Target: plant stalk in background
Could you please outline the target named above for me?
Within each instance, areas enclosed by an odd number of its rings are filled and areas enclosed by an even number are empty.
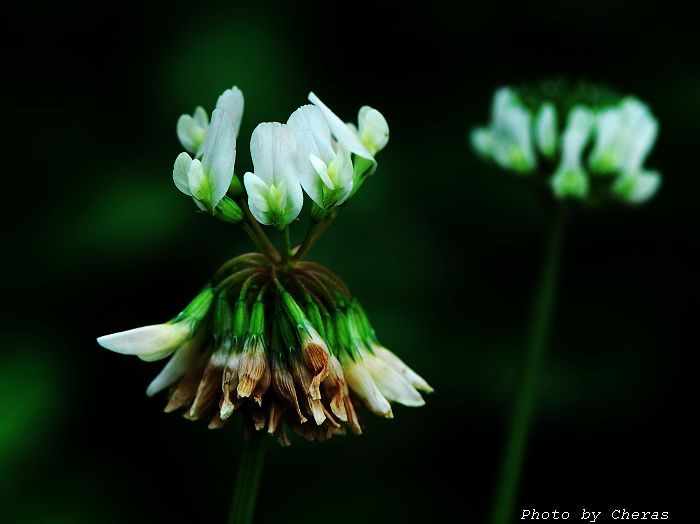
[[[608,89],[585,83],[573,85],[559,80],[515,89],[503,86],[494,93],[490,124],[472,131],[471,142],[477,153],[500,168],[528,181],[537,194],[556,211],[549,216],[545,255],[533,306],[532,329],[520,371],[512,417],[491,517],[492,524],[506,524],[516,519],[514,511],[536,396],[539,374],[550,330],[565,224],[565,210],[580,205],[590,207],[610,202],[642,203],[653,197],[662,182],[660,173],[647,169],[644,164],[656,140],[658,124],[647,105],[632,96],[620,96]]]

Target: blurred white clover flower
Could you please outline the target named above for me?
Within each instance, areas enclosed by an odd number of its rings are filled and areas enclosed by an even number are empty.
[[[547,179],[556,198],[596,201],[612,198],[631,203],[641,203],[652,197],[658,189],[661,179],[659,172],[647,170],[644,165],[658,135],[658,124],[647,105],[630,95],[623,98],[609,94],[599,100],[582,90],[561,89],[557,92],[528,93],[527,103],[523,101],[522,90],[504,87],[496,91],[493,101],[491,121],[488,126],[474,129],[470,137],[473,148],[483,157],[512,172]],[[611,177],[609,182],[592,184],[591,176]]]

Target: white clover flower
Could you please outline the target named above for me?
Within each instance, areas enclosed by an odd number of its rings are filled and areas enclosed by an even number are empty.
[[[641,170],[644,162],[655,142],[658,130],[658,123],[647,106],[635,98],[626,98],[616,106],[604,109],[596,115],[596,139],[594,148],[590,156],[589,164],[592,171],[599,173],[618,173],[629,174],[636,173]]]
[[[202,107],[198,105],[192,115],[183,114],[179,118],[177,124],[177,135],[185,150],[197,157],[201,156],[201,147],[205,139],[209,124],[209,119],[206,110]],[[233,125],[234,132],[234,136],[237,137],[239,131],[244,105],[244,101],[242,93],[238,87],[234,86],[230,89],[227,89],[218,99],[215,109],[221,110],[227,113]]]
[[[299,174],[302,187],[313,201],[321,208],[325,209],[342,204],[351,195],[353,184],[353,168],[350,152],[345,145],[339,143],[334,147],[332,142],[330,129],[320,109],[312,105],[305,105],[296,110],[289,118],[288,125],[294,131],[298,147],[299,167]]]
[[[192,322],[190,318],[177,322],[171,322],[154,325],[150,325],[99,337],[96,341],[105,348],[121,354],[134,355],[146,361],[155,361],[166,357],[172,353],[192,336]]]
[[[171,358],[162,370],[152,381],[149,385],[146,392],[147,396],[153,396],[174,384],[182,378],[194,363],[200,351],[204,338],[200,332],[193,337],[179,345],[173,353]]]
[[[379,111],[368,106],[363,106],[358,112],[358,126],[344,122],[311,91],[307,97],[313,104],[321,110],[336,140],[345,146],[351,152],[370,161],[374,161],[374,156],[388,144],[389,134],[389,129],[387,121]]]
[[[235,144],[235,131],[229,116],[224,110],[216,109],[212,114],[212,121],[202,148],[202,159],[193,159],[186,153],[181,153],[176,159],[173,170],[173,180],[177,188],[186,195],[192,196],[198,206],[202,209],[213,212],[217,205],[224,197],[231,183],[234,167],[236,153]]]
[[[594,115],[590,110],[581,106],[572,109],[569,115],[567,125],[562,138],[562,151],[560,164],[550,181],[555,194],[561,198],[573,198],[582,199],[587,196],[589,189],[589,183],[588,176],[582,166],[582,154],[590,136],[594,121]]]
[[[486,128],[480,128],[473,131],[471,137],[472,144],[479,153],[492,159],[499,165],[504,168],[513,170],[519,173],[530,173],[536,166],[536,157],[533,142],[532,117],[529,111],[522,105],[514,92],[508,88],[501,88],[495,93],[492,109],[492,118],[490,126]]]
[[[207,313],[213,300],[213,289],[205,288],[174,320],[161,324],[145,326],[100,337],[96,340],[99,344],[107,349],[121,354],[134,355],[146,361],[152,361],[165,358],[192,338],[199,324]]]
[[[274,226],[281,231],[298,217],[303,204],[303,193],[299,179],[297,149],[294,131],[287,125],[275,122],[258,124],[251,137],[251,155],[254,167],[254,173],[248,172],[244,174],[244,184],[249,198],[248,203],[252,214],[260,223]]]
[[[544,102],[541,106],[535,119],[535,135],[538,148],[543,155],[548,158],[553,158],[557,150],[557,116],[555,106],[550,102]]]

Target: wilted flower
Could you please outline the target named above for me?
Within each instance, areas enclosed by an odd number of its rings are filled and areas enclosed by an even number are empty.
[[[541,88],[500,88],[494,96],[490,126],[473,130],[470,138],[474,149],[482,156],[493,161],[504,169],[533,177],[533,181],[546,177],[556,198],[597,202],[610,197],[632,203],[642,202],[654,195],[660,183],[660,174],[642,167],[657,137],[658,123],[647,106],[633,97],[620,97],[606,90],[585,85],[572,88],[558,84],[546,84]],[[610,176],[610,181],[592,184],[591,176]],[[536,152],[541,155],[539,161]]]
[[[174,163],[173,180],[180,191],[193,197],[199,207],[230,223],[246,222],[242,226],[262,252],[244,254],[227,261],[193,302],[171,322],[100,337],[98,343],[114,351],[151,360],[171,358],[147,388],[148,396],[167,390],[166,412],[180,410],[188,420],[209,420],[209,428],[222,428],[237,411],[243,415],[247,431],[266,431],[288,446],[287,427],[308,440],[324,441],[336,434],[363,432],[355,406],[358,399],[377,415],[393,417],[391,402],[418,407],[425,403],[420,393],[433,391],[421,377],[378,342],[366,314],[342,280],[328,268],[303,258],[317,234],[330,224],[330,218],[376,167],[375,154],[387,144],[388,127],[381,113],[366,106],[359,110],[359,128],[343,123],[313,95],[309,96],[315,105],[304,105],[292,113],[287,123],[259,123],[251,137],[252,172],[245,173],[242,187],[233,173],[235,146],[244,98],[235,87],[220,96],[210,124],[203,109],[198,108],[192,117],[185,115],[178,122],[178,136],[191,155],[183,152]],[[300,215],[305,191],[312,201],[310,234],[294,250],[284,241],[278,251],[260,224],[286,230]]]

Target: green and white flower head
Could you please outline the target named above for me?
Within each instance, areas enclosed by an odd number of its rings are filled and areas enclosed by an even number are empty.
[[[599,203],[612,198],[630,203],[640,203],[652,197],[658,189],[661,179],[659,173],[645,168],[644,164],[653,147],[658,131],[658,124],[648,106],[631,96],[622,97],[606,89],[584,83],[573,85],[560,82],[547,82],[540,85],[520,88],[501,88],[494,95],[491,124],[487,127],[475,129],[471,135],[472,146],[483,157],[511,172],[533,174],[533,184],[549,187],[556,198],[582,200],[591,203]],[[592,180],[592,175],[601,180]]]
[[[305,105],[296,110],[289,118],[288,125],[294,131],[298,145],[299,173],[302,187],[316,205],[325,209],[342,204],[350,196],[353,185],[353,168],[350,151],[341,143],[332,144],[330,129],[320,109],[312,105]]]
[[[433,391],[427,383],[397,357],[379,344],[367,317],[340,277],[326,267],[306,259],[310,248],[338,215],[342,206],[376,167],[375,154],[386,145],[389,133],[385,118],[377,111],[364,105],[359,111],[358,126],[344,123],[312,95],[314,105],[303,105],[290,116],[287,123],[260,123],[253,132],[250,141],[253,170],[245,173],[242,185],[234,173],[237,139],[244,99],[236,87],[221,94],[210,121],[202,108],[180,118],[177,134],[187,150],[177,157],[173,170],[173,182],[181,192],[192,197],[197,206],[224,222],[241,225],[259,251],[241,254],[223,263],[203,292],[179,315],[169,322],[99,337],[98,342],[109,350],[150,360],[171,358],[146,389],[149,396],[166,391],[165,412],[181,411],[188,420],[208,419],[210,429],[224,427],[237,411],[242,415],[245,431],[265,431],[283,445],[290,445],[285,427],[310,441],[324,441],[337,434],[362,434],[361,418],[355,408],[358,397],[376,414],[393,417],[392,402],[415,407],[425,404],[420,392]],[[307,235],[298,246],[292,246],[290,228],[301,212],[305,192],[312,201]],[[262,226],[271,226],[283,232],[278,247]]]
[[[204,141],[209,125],[209,119],[206,111],[202,106],[197,106],[194,111],[193,115],[184,114],[179,117],[176,128],[178,137],[185,150],[197,157],[201,156],[201,147]],[[227,89],[218,99],[215,109],[221,110],[227,113],[233,125],[234,135],[238,135],[244,107],[244,102],[243,95],[238,87],[234,86],[230,89]]]
[[[294,132],[288,125],[273,122],[259,124],[253,132],[251,139],[251,155],[255,171],[244,174],[244,183],[248,196],[248,204],[253,215],[260,223],[282,230],[297,218],[303,206],[303,194],[299,179],[299,165],[296,140]]]

